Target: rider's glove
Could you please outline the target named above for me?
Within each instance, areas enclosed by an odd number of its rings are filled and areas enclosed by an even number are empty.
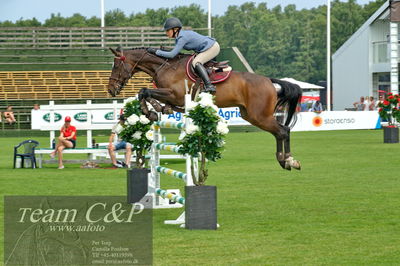
[[[156,54],[157,49],[150,47],[148,49],[147,47],[147,52],[152,54]]]

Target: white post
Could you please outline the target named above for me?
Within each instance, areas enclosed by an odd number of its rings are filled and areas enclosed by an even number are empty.
[[[398,58],[399,53],[398,52],[398,23],[396,22],[390,22],[390,60],[391,70],[390,74],[391,80],[390,78],[391,84],[391,91],[393,94],[397,94],[399,90],[398,89]]]
[[[50,111],[49,113],[50,125],[54,125],[53,124],[55,120],[54,103],[54,101],[49,101]],[[54,130],[50,130],[50,147],[52,147],[52,142],[54,139],[57,143],[57,140],[55,140],[55,132]]]
[[[331,13],[330,15],[331,9],[331,5],[330,0],[328,0],[327,3],[327,50],[326,54],[327,58],[327,88],[326,86],[327,94],[327,111],[331,111]]]
[[[160,134],[161,136],[160,127],[158,126],[154,126],[154,133],[153,139],[154,139],[152,148],[151,169],[150,175],[153,177],[149,178],[149,184],[151,181],[151,186],[148,187],[151,188],[148,192],[154,195],[153,201],[153,206],[159,206],[160,204],[160,196],[158,196],[155,192],[155,188],[160,188],[161,186],[160,177],[160,173],[156,171],[156,166],[160,166],[160,150],[156,148],[155,149],[156,144],[160,142]],[[161,115],[159,115],[159,119],[161,120]]]
[[[89,128],[92,124],[91,115],[90,104],[91,106],[91,100],[87,100],[86,105],[87,103],[87,123],[89,124]],[[92,147],[92,131],[93,130],[89,129],[87,131],[87,147],[90,148]]]
[[[192,157],[189,155],[187,155],[186,158],[186,171],[187,177],[186,182],[186,186],[194,186],[191,167],[192,165]],[[189,104],[191,101],[191,94],[185,94],[185,114],[187,114],[189,112],[187,108],[189,106],[188,102]],[[191,120],[187,118],[184,115],[184,119],[185,127],[187,127],[191,124]],[[187,80],[185,80],[185,85],[187,88]]]
[[[211,27],[212,29],[211,24],[211,0],[208,0],[208,36],[212,37],[211,36],[212,34],[211,30],[212,32]]]
[[[101,4],[101,46],[103,47],[105,46],[104,41],[104,31],[105,23],[104,6],[104,0],[100,0]]]
[[[118,102],[115,100],[113,100],[113,118],[114,120],[118,120],[119,119],[118,114],[119,113],[118,110]]]

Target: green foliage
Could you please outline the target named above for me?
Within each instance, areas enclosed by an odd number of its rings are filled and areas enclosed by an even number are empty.
[[[110,26],[133,26],[128,24],[130,24],[127,17],[126,17],[124,12],[123,11],[119,9],[117,9],[110,11],[106,12],[105,17],[105,25]]]
[[[208,175],[208,171],[206,168],[206,160],[215,161],[221,158],[221,152],[225,143],[224,139],[229,130],[225,121],[218,115],[216,107],[213,102],[213,95],[206,93],[201,93],[199,97],[199,101],[194,103],[187,117],[192,121],[186,124],[185,130],[186,134],[178,144],[180,147],[179,152],[182,154],[188,154],[192,157],[196,158],[200,157],[201,162],[198,180],[193,180],[196,185],[203,185]]]
[[[268,9],[267,3],[256,4],[252,2],[246,2],[239,6],[230,5],[224,15],[213,17],[213,35],[218,41],[222,47],[238,47],[255,71],[263,75],[276,78],[291,77],[310,82],[325,80],[326,74],[326,5],[322,5],[316,8],[297,10],[295,5],[289,5],[282,8],[280,5]],[[191,4],[192,5],[169,8],[148,9],[143,13],[134,13],[127,15],[120,9],[108,11],[105,16],[107,26],[155,26],[161,28],[166,18],[173,16],[180,18],[185,26],[196,28],[205,28],[207,24],[207,14],[199,5]],[[383,4],[385,0],[372,1],[363,6],[352,0],[345,1],[333,0],[332,5],[331,18],[332,22],[331,43],[333,53]],[[46,20],[43,26],[50,27],[69,27],[100,26],[100,19],[95,17],[89,18],[76,14],[69,18],[62,17],[58,14],[51,14],[50,18]],[[22,20],[13,23],[9,21],[0,22],[0,26],[4,27],[19,26],[42,26],[36,19]],[[199,32],[206,35],[206,31]]]
[[[151,128],[153,122],[147,119],[142,113],[139,100],[132,98],[128,98],[125,104],[124,109],[124,115],[126,120],[123,126],[123,130],[119,134],[120,138],[128,143],[132,144],[132,151],[136,151],[136,167],[143,168],[145,163],[145,153],[150,149],[153,142],[153,132]]]

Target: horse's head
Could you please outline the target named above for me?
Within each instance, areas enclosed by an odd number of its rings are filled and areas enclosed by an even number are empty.
[[[114,97],[120,93],[126,84],[132,76],[132,75],[138,71],[136,68],[138,61],[135,63],[135,58],[129,58],[133,56],[127,53],[124,55],[123,49],[119,48],[115,49],[109,48],[115,56],[112,70],[108,85],[108,91],[110,95]]]

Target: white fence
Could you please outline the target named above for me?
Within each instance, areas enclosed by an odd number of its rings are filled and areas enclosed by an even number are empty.
[[[32,110],[31,128],[50,131],[50,142],[55,138],[55,131],[59,131],[63,125],[65,116],[70,116],[72,119],[72,124],[79,130],[87,130],[87,147],[91,147],[92,134],[92,130],[109,129],[117,122],[117,117],[124,104],[114,101],[108,104],[92,104],[90,100],[85,104],[63,105],[56,105],[51,101],[49,105],[42,105],[40,110]],[[308,131],[331,130],[370,129],[381,128],[379,115],[377,111],[329,111],[320,113],[308,112],[302,112],[297,114],[297,122],[292,131]],[[224,118],[230,126],[239,125],[251,125],[241,118],[240,110],[236,107],[230,108],[220,108],[218,112],[220,116]],[[174,113],[170,115],[163,115],[162,121],[181,122],[183,118],[181,113]]]

